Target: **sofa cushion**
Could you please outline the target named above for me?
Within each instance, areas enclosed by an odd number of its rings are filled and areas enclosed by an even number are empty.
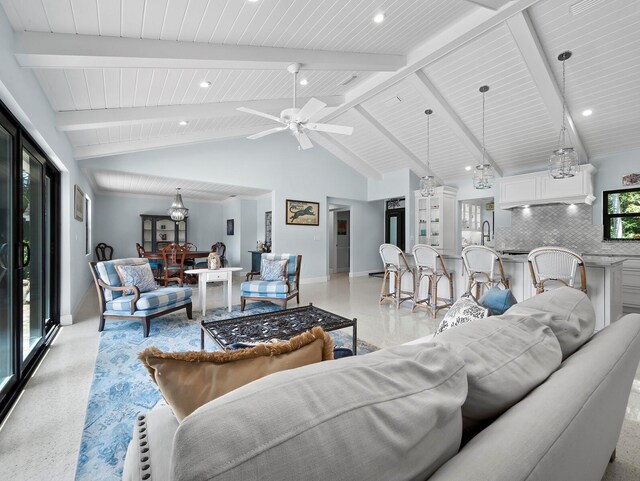
[[[477,320],[446,331],[434,338],[434,342],[444,346],[465,360],[469,387],[469,392],[462,409],[466,427],[472,428],[481,422],[496,417],[521,400],[526,394],[545,380],[561,363],[561,351],[557,340],[550,328],[531,318],[524,318],[517,322],[498,316]]]
[[[253,281],[246,281],[241,283],[241,291],[244,293],[260,293],[264,294],[287,293],[289,292],[289,286],[286,281],[270,281],[257,280]]]
[[[122,286],[134,286],[138,287],[140,293],[150,292],[157,289],[158,287],[149,263],[140,263],[142,264],[124,265],[116,265],[116,270],[120,278]],[[123,294],[128,295],[133,294],[133,290],[132,289],[124,291]]]
[[[512,307],[507,314],[509,319],[514,321],[528,317],[534,318],[539,322],[550,327],[559,341],[564,360],[572,354],[592,336],[595,326],[595,313],[593,305],[587,295],[579,290],[568,287],[562,287],[557,289],[551,290],[532,297]]]
[[[364,355],[315,364],[270,375],[231,392],[204,405],[184,420],[176,432],[172,457],[172,474],[174,481],[262,479],[288,481],[329,479],[378,480],[423,480],[458,451],[461,435],[460,407],[466,395],[465,369],[462,360],[446,351],[442,346],[433,345],[399,346]]]
[[[272,373],[326,360],[333,359],[333,339],[318,326],[313,329],[284,342],[258,344],[254,347],[234,351],[216,352],[201,351],[166,353],[154,347],[146,348],[139,356],[150,373],[153,380],[158,386],[164,398],[172,407],[177,418],[181,421],[199,407],[216,398],[250,382]]]
[[[136,311],[149,310],[170,305],[183,300],[190,299],[192,295],[192,291],[190,287],[165,287],[149,292],[141,293],[140,297],[136,303]],[[132,295],[119,297],[106,303],[106,309],[116,311],[130,311],[131,302],[135,296]]]

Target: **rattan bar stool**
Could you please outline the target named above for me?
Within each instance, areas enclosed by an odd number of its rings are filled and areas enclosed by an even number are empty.
[[[476,298],[480,297],[481,287],[492,287],[500,285],[509,290],[510,286],[509,279],[505,274],[503,264],[498,253],[494,250],[485,246],[468,246],[463,249],[462,254],[463,263],[469,279],[467,289],[470,293],[475,286],[476,292]]]
[[[586,270],[584,262],[581,256],[568,249],[560,247],[541,247],[533,250],[528,254],[528,261],[533,282],[537,295],[545,291],[545,284],[549,282],[556,282],[569,287],[575,288],[575,282],[578,269],[580,272],[580,290],[587,293],[587,285]]]
[[[410,267],[402,250],[393,244],[382,244],[379,250],[384,266],[384,276],[381,290],[379,303],[381,304],[386,300],[392,301],[398,310],[401,303],[414,298],[414,291],[402,290],[402,279],[407,275],[412,275],[411,287],[415,286],[415,278],[413,269]],[[390,277],[393,273],[394,279],[392,287]]]
[[[449,273],[446,268],[442,256],[437,250],[430,246],[422,244],[416,244],[412,251],[415,263],[415,273],[414,304],[412,312],[419,308],[424,308],[429,309],[433,318],[437,316],[438,311],[442,309],[451,307],[454,302],[454,295],[453,273]],[[442,278],[447,279],[449,284],[449,298],[442,298],[438,297],[438,284]],[[424,279],[428,279],[429,284],[426,298],[420,300],[419,295],[421,284]]]

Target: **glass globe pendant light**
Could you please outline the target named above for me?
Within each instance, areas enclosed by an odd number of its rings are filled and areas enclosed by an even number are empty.
[[[426,109],[425,113],[427,117],[427,173],[430,174],[425,176],[420,179],[420,185],[421,193],[422,197],[430,197],[435,195],[435,191],[436,185],[435,177],[431,175],[430,162],[430,115],[434,112],[430,109]]]
[[[482,94],[482,163],[475,166],[473,177],[473,184],[476,189],[489,189],[493,187],[494,177],[494,172],[491,164],[485,161],[486,156],[485,135],[485,93],[489,90],[489,86],[480,86],[479,90]]]
[[[176,193],[173,201],[170,208],[168,210],[168,214],[170,215],[171,219],[177,222],[184,220],[188,215],[189,210],[184,206],[180,192],[180,188],[176,188]]]
[[[557,149],[553,151],[549,158],[549,172],[551,177],[555,179],[560,179],[572,177],[579,171],[580,160],[577,152],[574,148],[566,146],[566,112],[565,89],[566,78],[565,71],[565,63],[572,55],[572,51],[565,51],[558,55],[558,60],[562,62],[562,124]]]

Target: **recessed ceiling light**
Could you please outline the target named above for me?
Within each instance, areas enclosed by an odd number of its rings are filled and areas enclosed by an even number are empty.
[[[183,120],[179,122],[180,127],[181,126],[185,126],[188,125],[189,122],[185,120]]]
[[[258,0],[248,0],[249,2],[254,3],[258,2]]]
[[[523,206],[525,209],[530,207],[530,205],[525,205]]]
[[[593,112],[591,109],[587,109],[582,112],[582,115],[586,117],[586,116],[590,116]]]
[[[303,78],[303,79],[300,80],[300,85],[304,86],[308,84],[308,80]]]
[[[384,13],[378,13],[373,17],[373,21],[376,23],[381,23],[385,20],[385,16]]]
[[[469,171],[473,168],[470,166],[466,166],[465,169],[467,171]]]
[[[203,81],[199,84],[201,88],[208,88],[213,84],[209,81]]]

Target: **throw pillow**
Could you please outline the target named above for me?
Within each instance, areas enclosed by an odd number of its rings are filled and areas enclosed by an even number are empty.
[[[492,287],[480,298],[479,303],[482,306],[490,310],[491,315],[501,315],[507,311],[511,307],[518,303],[510,289],[501,289],[497,287]]]
[[[479,305],[471,295],[467,293],[454,303],[445,315],[434,335],[437,335],[448,329],[473,320],[484,318],[488,316],[488,309],[485,308]]]
[[[285,342],[260,344],[250,348],[233,351],[219,352],[198,351],[165,353],[154,347],[149,347],[139,354],[139,358],[145,366],[167,402],[172,408],[177,419],[181,421],[195,410],[214,399],[262,377],[276,372],[294,368],[321,361],[333,359],[333,340],[319,326],[314,328]]]
[[[261,264],[261,280],[266,281],[284,281],[286,278],[288,264],[288,260],[278,260],[262,259]]]
[[[148,263],[140,263],[142,264],[124,265],[115,265],[116,269],[121,282],[123,286],[137,286],[140,292],[140,293],[149,292],[157,289],[158,288],[150,266]],[[129,295],[133,294],[133,290],[124,291],[124,295]]]

